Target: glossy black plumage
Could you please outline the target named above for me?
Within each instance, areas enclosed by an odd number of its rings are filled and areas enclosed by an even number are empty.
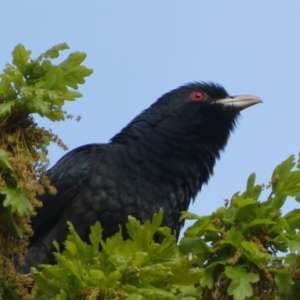
[[[118,231],[119,224],[125,225],[129,214],[143,221],[147,220],[163,206],[164,212],[164,224],[174,229],[178,234],[184,222],[179,222],[180,212],[188,209],[190,203],[201,189],[202,184],[207,182],[212,173],[215,162],[227,142],[230,133],[234,128],[241,109],[259,102],[256,97],[253,102],[238,108],[232,103],[223,104],[217,101],[230,98],[223,87],[210,83],[191,83],[165,94],[128,124],[121,132],[115,135],[108,144],[92,144],[83,146],[73,150],[60,159],[55,166],[48,171],[49,178],[59,192],[53,196],[46,194],[41,197],[44,205],[32,221],[32,225],[35,233],[30,242],[29,252],[25,259],[25,266],[17,268],[22,272],[27,272],[31,266],[36,266],[41,263],[52,263],[54,247],[51,243],[54,239],[60,243],[64,241],[68,232],[66,221],[71,221],[82,238],[87,241],[90,226],[99,220],[104,228],[104,236],[108,237]],[[200,93],[201,101],[192,100],[192,95],[195,91]]]

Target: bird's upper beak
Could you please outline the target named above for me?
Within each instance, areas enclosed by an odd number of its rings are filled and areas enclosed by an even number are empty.
[[[251,95],[240,95],[238,96],[230,97],[223,99],[218,100],[215,102],[220,103],[221,103],[225,105],[231,105],[234,107],[235,107],[240,111],[246,108],[256,104],[258,103],[262,103],[262,100],[259,98],[255,96]]]

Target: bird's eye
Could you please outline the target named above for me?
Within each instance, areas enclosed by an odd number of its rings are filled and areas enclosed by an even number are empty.
[[[200,91],[194,91],[190,94],[190,98],[194,101],[200,101],[204,99],[204,93]]]

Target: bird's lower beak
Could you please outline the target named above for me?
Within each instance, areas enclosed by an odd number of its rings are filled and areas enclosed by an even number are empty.
[[[217,103],[221,103],[225,105],[230,105],[237,108],[240,111],[246,108],[256,104],[258,103],[262,103],[262,100],[259,98],[255,96],[249,95],[239,95],[239,96],[224,98],[226,99],[221,99],[216,101]]]

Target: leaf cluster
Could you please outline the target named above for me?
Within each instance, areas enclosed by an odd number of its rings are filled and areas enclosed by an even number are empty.
[[[0,299],[3,293],[1,287],[10,292],[10,286],[14,286],[14,270],[11,259],[15,254],[21,258],[26,251],[29,237],[33,234],[30,224],[30,217],[35,214],[34,208],[41,205],[36,196],[43,193],[46,188],[51,194],[56,192],[46,175],[46,170],[48,166],[47,147],[51,141],[56,143],[63,148],[67,147],[58,137],[50,131],[38,126],[34,120],[34,113],[54,121],[63,120],[70,117],[63,110],[63,106],[66,100],[74,100],[82,95],[76,91],[78,84],[84,83],[85,77],[90,75],[92,71],[81,65],[86,56],[84,53],[78,52],[72,53],[63,61],[55,66],[52,61],[58,57],[60,52],[70,48],[65,44],[58,44],[35,59],[30,58],[31,51],[25,49],[24,45],[18,44],[12,52],[12,64],[7,63],[0,77]]]
[[[200,299],[200,293],[194,283],[198,283],[202,275],[202,271],[199,267],[195,266],[196,258],[190,259],[179,251],[175,237],[169,228],[160,227],[163,216],[162,208],[158,214],[154,214],[152,221],[148,221],[143,225],[133,217],[129,217],[127,228],[130,239],[123,240],[121,229],[118,233],[104,241],[102,239],[102,228],[99,222],[92,226],[89,238],[90,244],[83,242],[77,234],[72,224],[69,223],[70,234],[64,244],[65,250],[61,253],[56,245],[58,251],[55,255],[57,264],[53,266],[49,265],[42,265],[42,271],[36,271],[35,281],[40,292],[38,299],[55,299],[59,300],[74,299],[128,299],[132,300],[153,299]],[[161,239],[161,244],[155,241],[159,235]]]
[[[73,89],[77,89],[78,85],[85,82],[84,78],[93,72],[81,65],[86,56],[83,52],[76,52],[69,55],[67,59],[55,66],[51,61],[59,56],[59,52],[70,48],[65,44],[60,44],[43,53],[35,60],[30,57],[31,51],[25,49],[24,45],[18,44],[12,52],[13,59],[11,64],[7,63],[2,74],[0,74],[0,131],[1,135],[0,142],[0,193],[3,205],[2,212],[13,226],[19,236],[23,237],[24,226],[19,226],[14,217],[16,213],[21,217],[30,215],[34,207],[40,205],[34,195],[43,193],[43,187],[49,188],[50,192],[55,192],[44,175],[48,162],[47,157],[47,147],[50,141],[56,142],[63,147],[66,147],[60,139],[51,132],[37,126],[33,119],[32,115],[36,113],[53,121],[63,120],[65,113],[62,109],[65,100],[73,100],[82,95]]]
[[[78,87],[78,84],[83,84],[85,81],[85,77],[91,75],[92,70],[80,65],[86,59],[86,54],[81,52],[75,52],[70,54],[67,59],[56,65],[52,64],[51,60],[58,57],[60,51],[69,49],[68,45],[64,43],[53,47],[34,60],[30,58],[31,51],[27,50],[22,44],[17,45],[12,53],[13,57],[13,64],[6,64],[3,74],[0,75],[1,80],[0,87],[0,120],[2,120],[14,112],[24,115],[28,115],[34,113],[38,113],[41,117],[46,117],[53,121],[64,120],[64,111],[62,110],[65,100],[73,100],[82,96],[79,92],[75,91]]]
[[[299,299],[300,295],[299,284],[299,275],[300,261],[299,257],[300,245],[300,209],[296,209],[283,216],[281,209],[288,197],[292,197],[299,202],[300,198],[300,157],[296,163],[294,156],[290,157],[275,168],[270,184],[266,187],[262,185],[255,185],[255,174],[250,175],[245,192],[234,194],[228,206],[220,208],[209,216],[200,217],[187,212],[182,213],[182,218],[197,220],[194,224],[186,230],[185,236],[180,243],[180,248],[182,252],[187,254],[191,252],[198,257],[197,265],[204,267],[204,275],[200,281],[203,299],[228,299],[224,295],[231,296],[234,300],[253,299],[290,299]],[[270,187],[271,192],[265,201],[259,201],[262,190]],[[285,257],[279,257],[284,252],[289,252]]]

